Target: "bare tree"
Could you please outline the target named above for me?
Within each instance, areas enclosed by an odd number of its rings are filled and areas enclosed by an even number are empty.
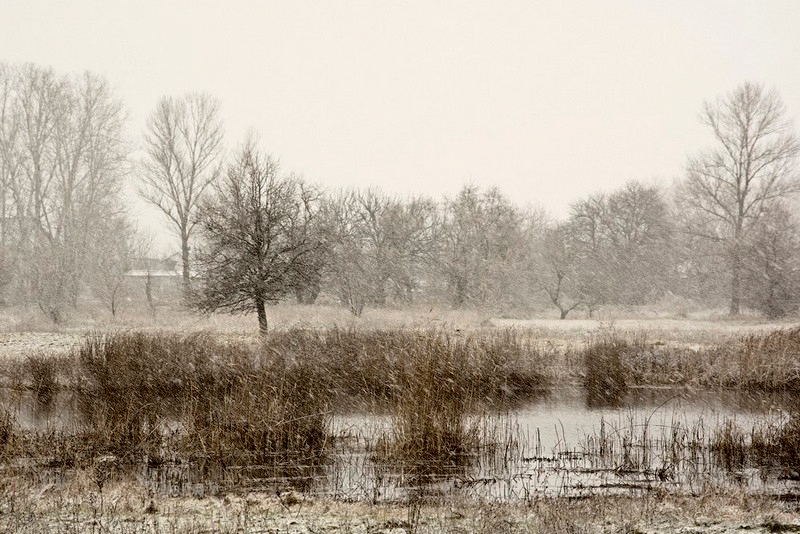
[[[649,298],[653,298],[663,289],[672,235],[667,206],[658,188],[631,181],[621,188],[606,195],[593,195],[572,204],[569,222],[569,228],[582,258],[578,275],[586,303],[590,310],[603,303],[643,304]]]
[[[121,216],[120,190],[123,178],[127,172],[127,146],[121,138],[125,117],[121,101],[114,98],[106,80],[90,73],[86,73],[70,81],[66,112],[56,126],[56,155],[57,159],[51,217],[46,218],[44,228],[50,241],[63,243],[65,255],[62,259],[61,271],[67,278],[67,298],[75,306],[83,273],[91,265],[89,251],[100,234],[96,231],[99,224]]]
[[[556,258],[571,258],[569,263],[572,267],[569,279],[569,285],[572,296],[588,309],[590,316],[603,305],[613,300],[616,291],[614,287],[615,271],[613,250],[609,239],[610,219],[608,196],[595,194],[573,203],[568,223],[560,226],[561,238],[566,241],[561,245],[568,254],[562,252],[555,255]],[[554,250],[552,245],[545,250]]]
[[[523,295],[519,289],[526,265],[526,254],[530,237],[527,231],[528,226],[525,214],[515,206],[495,187],[482,192],[477,187],[464,187],[455,198],[447,202],[444,210],[441,235],[439,239],[439,266],[447,285],[449,297],[455,306],[488,306],[501,307],[515,304]]]
[[[83,279],[97,221],[113,216],[120,211],[119,190],[126,167],[127,148],[122,140],[124,117],[121,102],[115,98],[105,80],[90,73],[69,77],[57,75],[50,69],[27,65],[0,68],[0,172],[3,184],[3,218],[2,237],[5,251],[10,251],[18,284],[18,293],[24,298],[34,298],[44,312],[54,320],[60,320],[65,303],[77,304],[78,290]]]
[[[386,195],[374,189],[363,191],[343,191],[326,198],[324,211],[330,233],[330,258],[326,269],[328,281],[335,287],[343,304],[356,316],[360,315],[367,303],[382,306],[390,300],[408,302],[412,300],[425,264],[432,261],[434,227],[437,218],[435,203],[421,198],[400,199]]]
[[[47,220],[51,217],[52,203],[56,169],[56,126],[66,111],[66,82],[49,69],[27,64],[19,66],[5,66],[3,79],[3,114],[0,135],[0,166],[3,174],[5,205],[4,232],[8,251],[13,255],[18,296],[22,299],[33,298],[38,291],[36,283],[36,259],[48,257],[41,253]]]
[[[585,303],[577,287],[577,275],[581,262],[581,245],[576,238],[578,232],[568,223],[563,223],[545,229],[536,245],[535,271],[540,290],[545,292],[550,300],[559,310],[561,320],[565,319],[570,312]]]
[[[220,175],[223,138],[222,122],[219,116],[220,103],[207,94],[190,94],[181,98],[162,98],[148,121],[144,139],[147,155],[140,170],[141,193],[144,198],[164,213],[180,237],[184,283],[187,288],[190,281],[190,241],[197,219],[193,216],[207,188]]]
[[[197,220],[202,244],[197,255],[198,284],[194,291],[192,303],[203,312],[220,310],[236,313],[256,312],[261,333],[268,331],[266,304],[276,302],[306,284],[309,270],[314,268],[314,252],[325,243],[311,230],[317,215],[318,193],[295,177],[279,178],[277,163],[268,156],[259,154],[252,141],[241,148],[222,179],[213,185],[213,194],[201,204]]]
[[[784,205],[778,204],[760,220],[753,230],[747,244],[747,251],[744,262],[744,276],[745,286],[743,292],[749,305],[761,311],[769,318],[779,318],[800,309],[800,237],[797,224],[790,212]]]
[[[10,187],[17,170],[18,164],[13,151],[16,144],[17,124],[13,116],[13,100],[14,72],[9,65],[0,62],[0,290],[4,290],[11,283],[12,273],[12,264],[15,259],[11,250],[13,246],[11,219],[10,215],[14,212]],[[4,292],[0,294],[0,304],[5,303]]]
[[[97,296],[101,298],[115,317],[118,308],[120,297],[123,293],[126,274],[132,269],[136,260],[144,257],[150,247],[150,241],[142,237],[134,226],[124,217],[118,216],[104,221],[97,230],[98,234],[92,255],[93,273],[92,280]]]
[[[800,190],[795,164],[800,147],[780,97],[775,90],[767,90],[761,85],[747,82],[741,85],[725,97],[704,105],[700,120],[712,130],[716,146],[689,159],[686,179],[683,185],[683,204],[697,214],[687,231],[706,239],[724,243],[727,251],[730,280],[730,315],[739,315],[741,302],[744,243],[752,229],[777,200]]]
[[[371,241],[368,237],[361,215],[361,205],[359,192],[353,191],[341,191],[326,198],[323,206],[322,215],[327,230],[330,256],[325,268],[327,281],[334,287],[342,304],[357,318],[361,315],[376,285],[378,267],[375,252],[371,248]]]

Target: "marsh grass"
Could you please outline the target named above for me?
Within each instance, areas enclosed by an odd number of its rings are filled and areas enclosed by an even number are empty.
[[[0,455],[4,455],[8,446],[14,435],[14,420],[12,415],[8,411],[3,408],[0,408]]]
[[[331,429],[333,406],[342,399],[389,405],[392,415],[392,430],[384,441],[386,454],[413,463],[456,463],[479,448],[480,406],[532,394],[547,385],[545,359],[529,339],[512,330],[462,334],[444,330],[361,331],[334,329],[326,332],[303,330],[279,331],[260,341],[225,342],[205,333],[184,335],[162,332],[121,332],[87,337],[69,356],[54,359],[39,353],[29,356],[15,373],[42,400],[57,394],[70,396],[76,420],[70,427],[21,433],[12,428],[10,434],[22,436],[14,450],[23,456],[27,450],[50,465],[67,467],[92,465],[92,458],[111,456],[120,464],[213,463],[232,466],[265,465],[279,466],[306,465],[326,462],[336,438]]]
[[[629,343],[620,337],[612,334],[590,339],[584,351],[585,380],[584,384],[588,391],[593,394],[611,397],[618,397],[627,390],[627,385],[625,361],[631,350]]]
[[[764,333],[751,333],[738,338],[725,340],[716,345],[693,349],[674,347],[658,351],[659,366],[662,373],[678,377],[677,382],[717,388],[734,388],[765,391],[800,391],[800,327],[786,329],[780,329]],[[657,382],[654,377],[650,382]]]
[[[776,330],[767,334],[751,334],[742,338],[736,347],[735,358],[738,365],[739,376],[735,379],[741,387],[756,387],[766,389],[800,389],[800,327],[796,328]]]
[[[466,456],[476,451],[480,445],[477,427],[469,424],[468,415],[475,410],[474,391],[469,389],[469,382],[460,384],[459,379],[468,373],[469,361],[460,354],[461,345],[433,339],[427,349],[414,351],[409,354],[393,406],[393,424],[390,439],[386,440],[382,453],[387,457],[404,463],[457,465],[463,463]]]
[[[123,333],[104,338],[91,338],[77,352],[79,367],[75,383],[85,405],[91,406],[91,423],[93,428],[104,428],[112,438],[110,445],[116,454],[127,447],[129,453],[143,452],[151,458],[163,455],[166,422],[172,419],[175,437],[168,444],[173,450],[165,455],[233,462],[259,462],[284,456],[317,457],[323,456],[326,441],[328,412],[324,392],[317,392],[312,364],[303,360],[293,361],[249,345],[220,343],[206,335],[199,334],[183,337],[172,334]]]
[[[655,422],[648,417],[636,417],[632,414],[615,422],[602,419],[598,429],[585,435],[578,451],[597,468],[621,474],[628,473],[643,476],[644,480],[697,482],[716,474],[727,474],[737,477],[747,468],[766,470],[777,468],[783,477],[798,478],[800,467],[800,416],[794,414],[776,418],[762,418],[745,425],[728,418],[712,423],[699,418],[689,423],[674,417],[670,420]]]
[[[667,423],[654,424],[647,418],[638,418],[630,415],[616,423],[603,419],[597,431],[586,435],[580,449],[583,455],[590,457],[598,469],[610,470],[619,473],[636,473],[646,476],[654,476],[662,480],[670,480],[676,473],[685,472],[686,465],[701,471],[707,463],[707,444],[702,419],[689,426],[676,419]]]
[[[800,327],[760,333],[752,333],[736,338],[723,337],[716,345],[667,344],[657,339],[651,342],[643,332],[635,332],[624,335],[613,330],[591,338],[581,353],[583,357],[577,370],[573,364],[572,375],[584,376],[584,384],[591,393],[605,392],[609,394],[624,392],[625,386],[690,385],[713,388],[734,388],[764,391],[800,391]]]
[[[486,402],[494,402],[519,396],[524,397],[549,386],[547,357],[529,336],[512,329],[464,334],[445,330],[428,329],[360,330],[335,328],[328,331],[293,330],[273,333],[265,343],[265,352],[290,360],[312,362],[319,370],[316,382],[318,389],[333,397],[358,398],[367,401],[393,400],[412,382],[426,379],[450,381],[444,394],[467,395]]]
[[[743,468],[746,464],[748,453],[748,444],[747,437],[744,431],[731,420],[727,420],[721,426],[711,437],[710,448],[714,455],[715,460],[726,470],[730,471]],[[751,439],[750,444],[755,445],[756,441]],[[754,428],[753,435],[757,434]]]
[[[776,421],[764,421],[752,430],[749,441],[747,439],[745,452],[750,462],[765,466],[772,466],[780,468],[788,478],[800,479],[800,414],[796,411],[782,417]]]
[[[466,333],[449,330],[373,330],[333,329],[278,331],[262,340],[227,342],[208,334],[122,332],[87,338],[71,355],[58,359],[35,353],[6,375],[21,376],[35,394],[71,395],[77,416],[68,428],[21,432],[10,416],[0,419],[0,442],[5,460],[25,457],[58,469],[94,469],[100,459],[110,457],[117,466],[213,466],[210,472],[243,473],[270,468],[272,473],[329,464],[343,438],[333,430],[332,417],[341,401],[385,405],[389,423],[365,454],[390,472],[395,465],[419,478],[481,462],[481,455],[500,454],[509,466],[523,457],[514,435],[488,423],[487,411],[499,412],[508,400],[529,398],[550,385],[552,358],[525,331],[492,329]],[[649,478],[670,481],[676,474],[705,469],[713,463],[731,471],[743,465],[776,465],[795,470],[800,452],[800,423],[792,417],[779,425],[764,425],[745,431],[732,424],[717,430],[676,420],[658,425],[632,420],[613,426],[604,420],[599,433],[586,436],[583,452],[601,467],[619,473],[638,472]],[[791,362],[796,356],[797,331],[746,337],[728,353],[727,367],[716,366],[699,378],[692,375],[718,353],[669,349],[638,336],[628,340],[613,333],[594,338],[578,354],[586,387],[607,397],[621,394],[632,383],[661,375],[664,369],[677,370],[671,376],[714,383],[715,377],[733,376],[731,369],[747,363],[744,355],[760,351]],[[790,364],[765,383],[788,383]]]
[[[284,354],[291,354],[295,351],[316,354],[316,367],[327,370],[327,388],[333,397],[344,395],[369,401],[382,400],[387,402],[392,415],[391,431],[379,441],[378,460],[384,462],[397,462],[407,465],[457,465],[466,462],[489,442],[481,416],[476,416],[485,406],[534,395],[548,384],[545,358],[529,339],[514,330],[462,335],[440,330],[404,330],[363,332],[352,330],[332,330],[324,335],[317,333],[289,333],[270,346]]]
[[[216,400],[194,396],[185,406],[183,432],[179,439],[183,451],[193,458],[205,458],[237,465],[264,464],[316,463],[324,460],[331,442],[329,400],[314,389],[313,371],[308,364],[293,364],[271,372],[271,380],[256,372],[241,378],[232,389]]]
[[[57,376],[59,372],[59,368],[63,363],[63,357],[51,357],[41,353],[36,353],[26,358],[23,365],[25,374],[29,377],[31,390],[33,391],[39,401],[46,403],[50,402],[58,390],[59,386]]]

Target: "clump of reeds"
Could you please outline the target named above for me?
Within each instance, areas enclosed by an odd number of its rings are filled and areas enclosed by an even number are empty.
[[[182,402],[195,391],[202,391],[204,395],[214,395],[220,383],[230,377],[224,366],[215,374],[214,358],[221,345],[201,335],[182,337],[174,334],[125,332],[104,336],[91,336],[74,352],[73,386],[79,394],[78,401],[85,423],[80,432],[85,438],[85,446],[101,454],[112,454],[134,461],[159,454],[162,444],[164,409],[172,402]]]
[[[748,456],[748,446],[745,434],[732,420],[726,420],[718,430],[713,435],[711,439],[710,448],[717,463],[725,469],[729,471],[744,467]]]
[[[762,422],[753,428],[748,451],[748,456],[756,466],[777,466],[783,469],[797,473],[800,469],[800,414],[796,411],[778,421],[770,421]]]
[[[585,387],[592,393],[612,397],[619,396],[627,390],[625,358],[630,349],[628,342],[616,335],[590,339],[584,351],[585,377]]]
[[[777,420],[771,419],[756,420],[748,432],[728,419],[710,438],[710,448],[717,463],[729,471],[749,466],[763,468],[779,468],[793,478],[800,477],[800,413],[794,412]]]
[[[548,386],[547,374],[550,363],[531,339],[512,329],[496,331],[488,335],[469,337],[465,340],[463,348],[469,365],[475,374],[471,382],[474,393],[479,399],[492,400],[530,396],[535,392]]]
[[[90,338],[77,351],[78,371],[76,381],[92,429],[103,429],[107,439],[100,443],[116,454],[158,456],[163,453],[218,460],[262,461],[282,455],[321,456],[327,437],[327,401],[324,391],[314,391],[325,371],[315,369],[314,362],[303,357],[295,358],[274,351],[267,345],[259,350],[252,346],[222,343],[206,335],[123,333],[101,338]],[[166,418],[180,419],[180,436],[164,443]],[[163,451],[168,446],[174,450]]]
[[[212,394],[230,387],[240,377],[252,360],[250,353],[244,345],[224,344],[205,334],[194,334],[186,336],[164,333],[125,332],[106,336],[95,336],[88,338],[76,352],[78,369],[76,386],[81,390],[92,393],[100,397],[137,398],[146,401],[180,398],[200,392]]]
[[[658,424],[651,424],[649,417],[639,420],[629,417],[624,425],[614,425],[602,419],[599,431],[585,436],[582,449],[583,453],[599,464],[619,472],[630,471],[649,472],[666,479],[679,474],[683,476],[709,472],[718,468],[727,471],[736,471],[748,466],[767,466],[779,462],[785,466],[785,460],[791,458],[794,452],[782,439],[785,426],[757,422],[748,433],[730,419],[725,419],[715,428],[708,428],[703,420],[699,419],[688,425],[676,419]]]
[[[743,337],[735,348],[734,361],[737,365],[738,372],[736,378],[737,386],[764,389],[800,389],[800,327],[797,328],[776,330],[766,334],[753,334]]]
[[[624,357],[622,362],[627,385],[675,385],[699,382],[707,368],[704,361],[698,357],[697,353],[685,347],[669,345],[659,341],[650,341],[645,334],[635,334],[625,341]]]
[[[239,464],[252,463],[270,463],[274,464],[319,462],[325,458],[330,440],[328,400],[324,392],[316,391],[315,371],[309,362],[270,362],[269,367],[247,375],[233,387],[212,402],[197,396],[188,403],[184,417],[186,431],[181,439],[181,448],[192,455]]]
[[[528,396],[548,385],[548,365],[546,359],[530,339],[513,330],[461,334],[442,330],[426,330],[422,331],[401,329],[372,331],[346,330],[335,328],[326,332],[294,330],[272,334],[265,344],[268,353],[291,359],[302,359],[314,362],[319,370],[317,384],[319,389],[327,391],[332,396],[370,400],[392,400],[398,395],[404,382],[421,368],[415,363],[420,356],[434,360],[445,357],[462,363],[451,376],[455,388],[489,402],[508,398]]]
[[[411,352],[408,356],[406,372],[403,376],[400,389],[394,403],[392,435],[386,453],[406,463],[434,464],[439,463],[457,464],[463,462],[465,456],[475,452],[479,445],[477,427],[469,425],[468,416],[474,409],[473,392],[464,389],[458,380],[464,373],[468,362],[447,343],[438,345],[432,340],[428,350]]]
[[[265,341],[264,348],[266,354],[284,361],[299,361],[312,362],[317,370],[314,382],[317,390],[333,397],[362,399],[369,400],[391,398],[397,388],[399,379],[398,372],[402,363],[402,355],[400,349],[404,344],[398,332],[359,331],[334,328],[326,332],[296,329],[285,332],[275,332]]]
[[[598,399],[598,392],[611,397],[625,390],[624,385],[664,385],[691,384],[708,387],[733,387],[760,390],[800,390],[800,327],[757,334],[750,334],[738,339],[720,341],[718,345],[693,348],[648,342],[644,335],[625,339],[613,333],[590,339],[582,353],[586,385]]]
[[[391,406],[395,425],[383,451],[391,457],[424,462],[457,463],[481,446],[479,404],[529,394],[547,384],[545,359],[528,339],[514,331],[466,334],[441,330],[356,331],[334,329],[328,332],[297,330],[274,333],[259,343],[225,343],[207,334],[181,335],[169,333],[126,332],[89,337],[64,361],[48,359],[46,354],[29,358],[24,368],[34,390],[44,394],[62,387],[73,389],[81,423],[54,433],[28,433],[20,446],[52,459],[55,466],[89,466],[94,458],[113,456],[116,462],[148,465],[164,461],[215,462],[221,465],[309,465],[325,459],[331,442],[330,405],[337,398],[350,397]]]
[[[0,408],[0,453],[4,452],[6,448],[13,436],[14,430],[14,421],[11,415],[7,410]]]
[[[61,363],[62,358],[50,356],[45,354],[37,353],[27,357],[24,363],[25,372],[30,378],[30,387],[40,402],[50,402],[57,391],[58,387],[57,372],[58,368]]]
[[[441,330],[408,330],[366,331],[333,329],[327,332],[295,330],[271,335],[265,342],[265,352],[283,361],[313,362],[316,388],[321,394],[336,398],[360,399],[369,402],[382,402],[393,414],[393,429],[380,448],[382,457],[413,463],[457,463],[480,447],[479,423],[474,416],[480,404],[535,394],[547,384],[545,359],[531,341],[514,330],[488,333],[463,334]]]

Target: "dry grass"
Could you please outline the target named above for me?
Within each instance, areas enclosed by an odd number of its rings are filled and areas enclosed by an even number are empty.
[[[231,484],[230,469],[246,466],[266,466],[290,469],[328,464],[340,438],[332,432],[331,415],[343,399],[388,407],[392,423],[371,458],[391,465],[462,466],[491,446],[505,447],[514,436],[488,433],[481,410],[535,394],[552,382],[554,367],[564,365],[591,390],[621,393],[627,385],[655,382],[730,386],[745,378],[746,367],[761,371],[747,375],[749,387],[798,387],[790,378],[800,337],[798,329],[748,336],[721,349],[692,349],[651,342],[644,336],[627,337],[613,332],[593,338],[579,353],[545,351],[528,330],[484,328],[463,332],[443,329],[279,329],[265,339],[224,337],[208,333],[124,332],[89,337],[69,356],[54,359],[40,353],[5,365],[4,375],[36,393],[43,403],[54,395],[74,395],[74,426],[37,432],[19,430],[10,414],[0,417],[0,446],[4,469],[13,471],[21,458],[61,474],[83,471],[101,473],[106,462],[124,472],[163,465],[222,466],[220,471],[209,471],[208,478]],[[800,425],[794,417],[781,424],[741,430],[731,424],[716,431],[674,423],[656,428],[646,421],[587,436],[586,450],[616,469],[636,471],[667,479],[690,463],[701,468],[716,463],[726,469],[768,464],[789,472],[796,470],[800,449]],[[555,516],[557,529],[572,528]]]
[[[784,503],[738,491],[722,491],[711,486],[693,495],[674,496],[655,494],[633,497],[598,497],[591,499],[538,499],[525,505],[481,503],[454,501],[439,505],[423,504],[414,501],[386,504],[345,503],[304,497],[290,492],[277,494],[253,493],[228,494],[201,498],[150,497],[144,487],[131,480],[114,481],[100,490],[93,481],[94,473],[82,472],[71,483],[55,488],[33,484],[15,477],[4,478],[0,484],[0,527],[3,531],[33,534],[56,532],[87,533],[105,532],[186,534],[200,532],[340,532],[357,533],[401,531],[423,533],[459,532],[547,534],[609,532],[647,532],[653,534],[677,532],[744,532],[761,533],[797,530],[797,510]]]
[[[716,345],[692,347],[668,344],[659,340],[653,341],[641,332],[625,335],[613,330],[591,337],[580,352],[582,358],[571,360],[566,376],[583,377],[584,383],[590,391],[621,392],[628,386],[688,385],[712,388],[740,388],[765,391],[800,391],[800,328],[774,330],[758,334],[751,333],[737,338],[725,339]],[[569,361],[569,349],[561,356]]]
[[[479,445],[465,422],[480,403],[500,402],[532,394],[547,385],[541,353],[514,331],[459,335],[440,330],[357,331],[333,329],[327,332],[300,330],[277,332],[263,340],[247,342],[222,342],[207,334],[123,332],[87,338],[70,356],[50,359],[38,354],[26,359],[21,368],[12,361],[6,375],[21,374],[20,385],[31,389],[45,403],[58,391],[74,397],[76,427],[52,429],[44,433],[10,432],[18,438],[9,454],[42,457],[50,464],[66,467],[85,466],[100,456],[111,455],[120,463],[155,465],[180,459],[191,462],[210,461],[232,465],[306,465],[324,461],[334,440],[329,427],[334,402],[357,399],[364,404],[388,403],[395,415],[389,448],[409,460],[451,459],[469,454]]]
[[[607,397],[618,397],[626,391],[627,386],[624,362],[630,350],[629,344],[624,340],[615,336],[604,336],[598,339],[591,339],[587,344],[584,354],[585,378],[584,384],[590,393]]]
[[[319,369],[316,384],[321,391],[333,396],[363,399],[367,401],[394,399],[403,388],[414,385],[421,378],[449,383],[443,395],[466,397],[492,402],[515,396],[525,396],[548,385],[546,356],[530,338],[514,330],[477,332],[466,334],[430,329],[356,330],[335,328],[327,331],[294,330],[273,333],[265,343],[266,350],[287,360],[312,362]]]

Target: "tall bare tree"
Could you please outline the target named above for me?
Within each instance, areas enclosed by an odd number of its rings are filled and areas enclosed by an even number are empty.
[[[278,174],[277,163],[268,156],[260,155],[252,142],[241,148],[222,179],[213,186],[213,194],[201,204],[198,214],[201,243],[197,256],[199,274],[197,287],[193,288],[193,305],[206,312],[220,310],[236,313],[257,313],[260,332],[266,333],[268,328],[266,305],[280,300],[308,283],[307,277],[316,269],[316,251],[325,243],[312,231],[318,212],[318,192],[295,177],[282,178]]]
[[[123,211],[119,200],[122,180],[128,170],[127,160],[127,145],[123,142],[122,133],[125,118],[122,102],[114,98],[106,80],[92,73],[86,73],[70,81],[66,111],[56,128],[56,167],[52,216],[47,218],[44,228],[50,241],[65,244],[61,270],[67,278],[67,296],[74,305],[77,301],[78,285],[88,265],[88,252],[98,234],[95,229],[100,222],[119,216]]]
[[[7,251],[12,255],[16,273],[17,295],[23,299],[31,298],[36,291],[33,251],[44,237],[44,227],[51,214],[56,168],[56,125],[62,118],[66,110],[66,83],[51,70],[30,64],[20,65],[8,65],[4,70],[3,93],[3,115],[0,127],[0,157],[6,200],[4,229]]]
[[[144,140],[147,155],[141,167],[140,177],[142,184],[140,191],[144,199],[151,203],[164,213],[180,237],[184,285],[188,286],[190,279],[190,240],[197,221],[194,215],[207,188],[220,175],[223,146],[223,129],[219,111],[220,105],[218,100],[206,94],[190,94],[180,98],[163,97],[159,102],[155,110],[148,120]]]
[[[97,222],[120,212],[119,189],[126,170],[127,147],[122,139],[124,116],[122,105],[103,78],[88,72],[79,76],[59,76],[50,69],[28,64],[19,66],[6,66],[0,70],[0,172],[3,184],[3,248],[13,256],[19,296],[34,298],[45,313],[57,321],[66,302],[76,304],[78,291],[83,278]]]
[[[746,82],[725,97],[705,103],[700,120],[711,129],[715,143],[714,147],[689,159],[682,194],[684,205],[697,214],[687,231],[707,239],[723,243],[726,249],[730,276],[730,315],[740,314],[744,243],[750,232],[777,200],[800,190],[800,182],[796,173],[796,161],[800,147],[779,94],[774,90],[768,90],[759,84]]]
[[[496,188],[481,191],[477,187],[470,186],[464,188],[444,206],[441,236],[439,240],[439,267],[447,284],[447,292],[454,306],[491,306],[498,308],[514,305],[526,298],[519,289],[526,265],[531,224],[526,215]]]
[[[13,97],[14,73],[10,66],[4,63],[0,63],[0,305],[4,302],[4,289],[11,281],[11,265],[15,258],[10,252],[13,245],[10,216],[13,209],[12,197],[10,188],[18,166],[13,150],[17,133],[17,124],[13,117]]]

